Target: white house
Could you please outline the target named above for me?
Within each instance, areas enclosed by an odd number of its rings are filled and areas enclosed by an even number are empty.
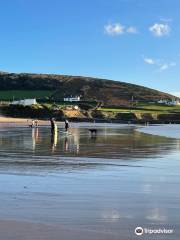
[[[76,102],[80,101],[80,96],[75,96],[77,97],[66,97],[65,96],[64,101],[71,102]]]
[[[180,101],[176,99],[169,100],[165,99],[162,99],[158,101],[158,103],[163,104],[170,106],[173,106],[180,105]]]
[[[167,104],[168,101],[166,99],[162,99],[157,102],[160,104]]]
[[[20,100],[14,101],[10,104],[17,105],[29,106],[33,105],[37,104],[37,103],[36,99],[23,99],[25,100]]]

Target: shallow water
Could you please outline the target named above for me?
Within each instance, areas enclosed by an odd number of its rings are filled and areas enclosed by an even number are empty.
[[[180,139],[180,125],[178,124],[163,124],[159,125],[150,125],[143,127],[137,130],[140,132],[147,133],[147,134],[151,134],[159,136],[159,135],[162,136],[171,138],[175,138]]]
[[[90,136],[87,124],[74,124],[67,135],[61,127],[56,135],[52,135],[48,127],[33,129],[25,127],[0,127],[0,201],[1,205],[0,212],[1,218],[25,220],[36,222],[45,222],[53,224],[61,223],[66,226],[104,232],[112,233],[115,239],[120,239],[120,236],[135,238],[134,230],[136,226],[149,227],[165,227],[174,229],[174,234],[170,236],[166,235],[146,236],[146,239],[179,239],[180,215],[180,193],[179,189],[180,179],[180,140],[176,139],[145,134],[137,131],[138,126],[99,124],[91,126],[98,128],[97,136]]]

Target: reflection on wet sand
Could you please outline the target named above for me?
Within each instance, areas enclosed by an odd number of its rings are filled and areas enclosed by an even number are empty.
[[[26,220],[27,221],[64,225],[73,231],[83,229],[85,233],[99,233],[108,237],[107,233],[111,233],[111,237],[107,238],[116,240],[123,239],[134,239],[134,230],[136,226],[152,227],[156,226],[167,227],[172,226],[176,231],[171,239],[179,240],[180,219],[179,214],[179,189],[180,179],[179,175],[180,167],[179,161],[180,157],[180,140],[144,134],[136,131],[136,126],[119,126],[112,128],[107,126],[98,128],[97,136],[92,136],[86,127],[74,128],[65,133],[63,128],[51,135],[50,128],[31,129],[27,128],[6,128],[0,129],[0,180],[0,198],[1,206],[0,210],[1,218]],[[155,239],[167,239],[158,234]],[[74,235],[69,239],[66,234],[66,239],[73,240]],[[98,237],[89,239],[100,239]]]
[[[118,128],[109,128],[106,126],[98,129],[97,135],[91,135],[88,130],[88,128],[72,128],[67,132],[60,128],[60,129],[52,134],[49,128],[36,128],[32,129],[26,128],[8,128],[0,129],[0,141],[1,145],[0,156],[0,169],[9,166],[9,171],[22,171],[26,165],[26,170],[34,173],[34,171],[47,171],[56,172],[60,169],[65,171],[72,170],[97,169],[110,166],[122,166],[141,167],[145,159],[152,158],[157,158],[164,156],[180,149],[179,140],[149,135],[137,132],[135,126],[126,126]],[[135,160],[138,164],[133,163],[132,160]]]
[[[86,157],[96,158],[115,159],[139,159],[147,157],[157,157],[162,154],[168,153],[176,149],[180,149],[180,141],[176,139],[171,139],[140,133],[135,131],[135,127],[127,126],[125,128],[113,129],[104,128],[99,129],[97,135],[91,135],[86,128],[71,128],[68,133],[62,131],[61,129],[51,134],[48,128],[38,128],[28,129],[24,128],[20,129],[17,128],[13,129],[8,129],[1,132],[0,136],[1,148],[3,152],[9,151],[19,155],[23,154],[30,155],[39,156],[39,155],[46,156],[53,155],[51,156]]]
[[[52,152],[54,152],[56,148],[58,140],[58,133],[57,128],[55,131],[51,132],[51,144]]]
[[[32,148],[35,152],[36,144],[38,142],[39,134],[39,129],[37,128],[32,128]]]

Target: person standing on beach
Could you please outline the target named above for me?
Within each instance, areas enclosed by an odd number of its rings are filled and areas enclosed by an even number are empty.
[[[35,120],[35,127],[38,127],[38,120]]]
[[[51,133],[53,133],[57,132],[57,126],[55,122],[54,118],[52,118],[50,119],[51,127]]]
[[[69,124],[68,120],[65,120],[65,128],[66,132],[67,132],[69,128]]]
[[[30,126],[32,129],[35,125],[35,121],[33,119],[32,122]]]

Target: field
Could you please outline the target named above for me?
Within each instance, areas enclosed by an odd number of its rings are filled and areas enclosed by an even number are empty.
[[[169,111],[180,110],[180,105],[173,106],[169,106],[162,104],[158,104],[138,103],[137,106],[139,108],[141,108],[149,110],[164,111]]]
[[[53,91],[45,90],[34,90],[36,91],[32,90],[8,90],[6,91],[0,91],[0,100],[3,101],[9,101],[21,99],[27,98],[31,98],[44,99],[50,96],[51,96],[52,92]]]
[[[106,112],[110,112],[121,113],[119,112],[126,113],[163,113],[176,112],[180,112],[180,105],[174,106],[169,106],[161,104],[154,104],[142,103],[138,103],[137,105],[131,108],[120,108],[122,107],[116,108],[99,108],[98,110],[104,111]]]

